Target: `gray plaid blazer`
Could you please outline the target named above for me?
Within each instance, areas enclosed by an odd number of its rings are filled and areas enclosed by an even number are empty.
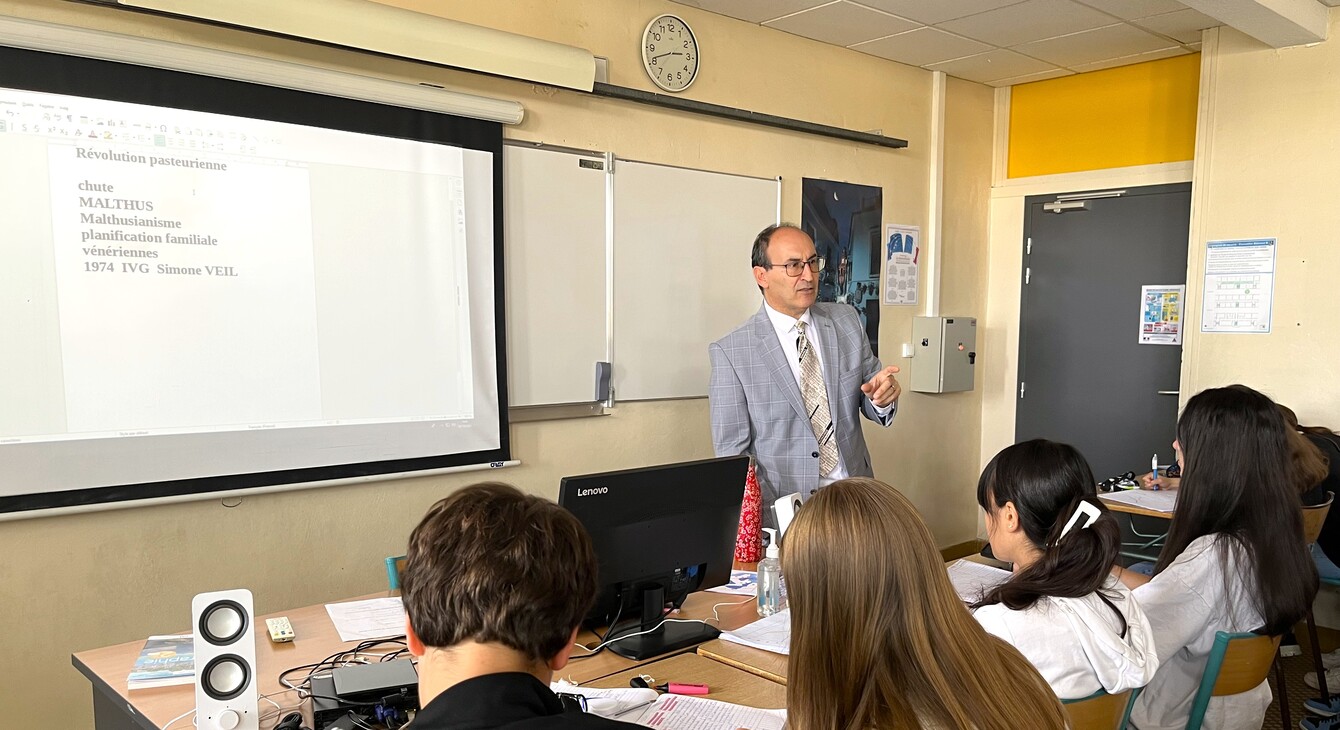
[[[748,454],[753,457],[763,500],[763,521],[766,526],[776,526],[771,506],[778,497],[798,492],[806,499],[819,483],[818,443],[809,424],[799,388],[766,311],[761,306],[760,311],[735,330],[710,345],[711,373],[709,392],[711,427],[717,456]],[[850,476],[873,476],[869,454],[861,429],[858,412],[886,427],[893,420],[893,411],[882,421],[859,387],[884,367],[872,353],[857,313],[849,304],[815,303],[810,310],[814,329],[819,336],[824,378],[841,456]]]

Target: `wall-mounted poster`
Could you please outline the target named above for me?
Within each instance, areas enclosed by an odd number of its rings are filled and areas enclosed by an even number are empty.
[[[1185,293],[1185,285],[1142,285],[1140,323],[1138,344],[1173,345],[1180,345],[1182,341],[1182,316]]]
[[[878,356],[879,290],[882,244],[882,189],[877,187],[806,178],[802,185],[802,207],[801,228],[814,240],[818,255],[825,259],[825,268],[820,272],[818,301],[844,303],[855,308],[867,334],[872,350]]]
[[[920,238],[919,227],[891,224],[886,227],[885,255],[885,274],[884,305],[916,305],[918,298],[917,290],[918,280]]]
[[[1201,331],[1219,333],[1242,333],[1265,334],[1271,331],[1276,249],[1276,239],[1208,241],[1205,259]]]

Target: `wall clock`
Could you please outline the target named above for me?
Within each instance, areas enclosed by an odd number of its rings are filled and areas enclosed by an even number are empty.
[[[693,83],[700,67],[698,40],[688,25],[675,15],[663,14],[651,20],[643,33],[642,46],[642,55],[644,67],[652,81],[660,88],[672,92],[682,92]]]

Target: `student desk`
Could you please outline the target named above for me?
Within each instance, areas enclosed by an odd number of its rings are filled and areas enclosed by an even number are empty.
[[[651,675],[658,684],[672,681],[709,685],[710,692],[705,698],[765,709],[785,708],[786,704],[786,689],[784,685],[697,654],[680,654],[652,662],[590,682],[589,686],[604,688],[627,688],[632,678],[640,674]]]
[[[1171,520],[1173,516],[1173,512],[1162,512],[1122,502],[1107,499],[1107,495],[1100,493],[1099,498],[1110,510],[1127,514],[1151,517],[1167,520]]]
[[[727,641],[718,639],[699,645],[696,654],[735,668],[739,669],[783,686],[787,683],[788,656],[783,655]]]
[[[143,639],[73,654],[72,663],[91,683],[96,730],[162,730],[167,723],[194,708],[194,685],[187,685],[127,691],[126,678],[145,643]],[[342,643],[323,605],[318,605],[255,617],[257,655],[256,681],[259,694],[268,696],[289,712],[298,704],[295,692],[285,691],[278,682],[279,673],[286,669],[317,662],[339,651],[353,648],[358,642]],[[713,618],[713,606],[720,604],[717,615],[724,629],[735,629],[757,619],[752,599],[713,593],[691,594],[675,618]],[[557,675],[583,685],[657,660],[638,663],[605,651],[592,658],[573,662]],[[265,618],[287,615],[296,633],[295,641],[285,644],[272,644],[265,629]],[[772,703],[771,695],[740,685],[741,697],[766,697]],[[169,730],[189,730],[192,726],[189,716],[176,721]],[[579,637],[579,642],[593,647],[599,640],[588,630]],[[276,711],[274,707],[262,699],[259,707],[262,718]],[[345,600],[385,597],[385,592]],[[261,730],[269,730],[275,721],[262,722]],[[310,720],[308,703],[303,703],[302,711]],[[729,685],[734,693],[737,684],[720,681],[716,684]],[[780,704],[755,705],[763,707],[783,707],[784,697]],[[626,677],[620,686],[628,686]],[[752,704],[741,698],[741,704]]]
[[[1134,560],[1155,562],[1158,558],[1158,553],[1166,536],[1166,530],[1145,533],[1138,530],[1134,521],[1136,516],[1167,521],[1172,519],[1174,512],[1163,512],[1132,504],[1109,499],[1108,495],[1100,493],[1099,498],[1112,511],[1128,515],[1127,528],[1136,539],[1131,542],[1123,541],[1121,555]]]

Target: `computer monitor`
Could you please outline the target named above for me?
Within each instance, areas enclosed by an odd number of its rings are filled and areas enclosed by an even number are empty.
[[[629,636],[607,645],[615,654],[640,660],[715,638],[720,631],[704,623],[663,623],[667,603],[679,607],[690,592],[725,584],[729,580],[749,459],[745,455],[562,478],[558,502],[581,521],[590,535],[600,563],[599,591],[587,625],[611,627],[605,639]],[[627,635],[651,630],[635,637]]]

